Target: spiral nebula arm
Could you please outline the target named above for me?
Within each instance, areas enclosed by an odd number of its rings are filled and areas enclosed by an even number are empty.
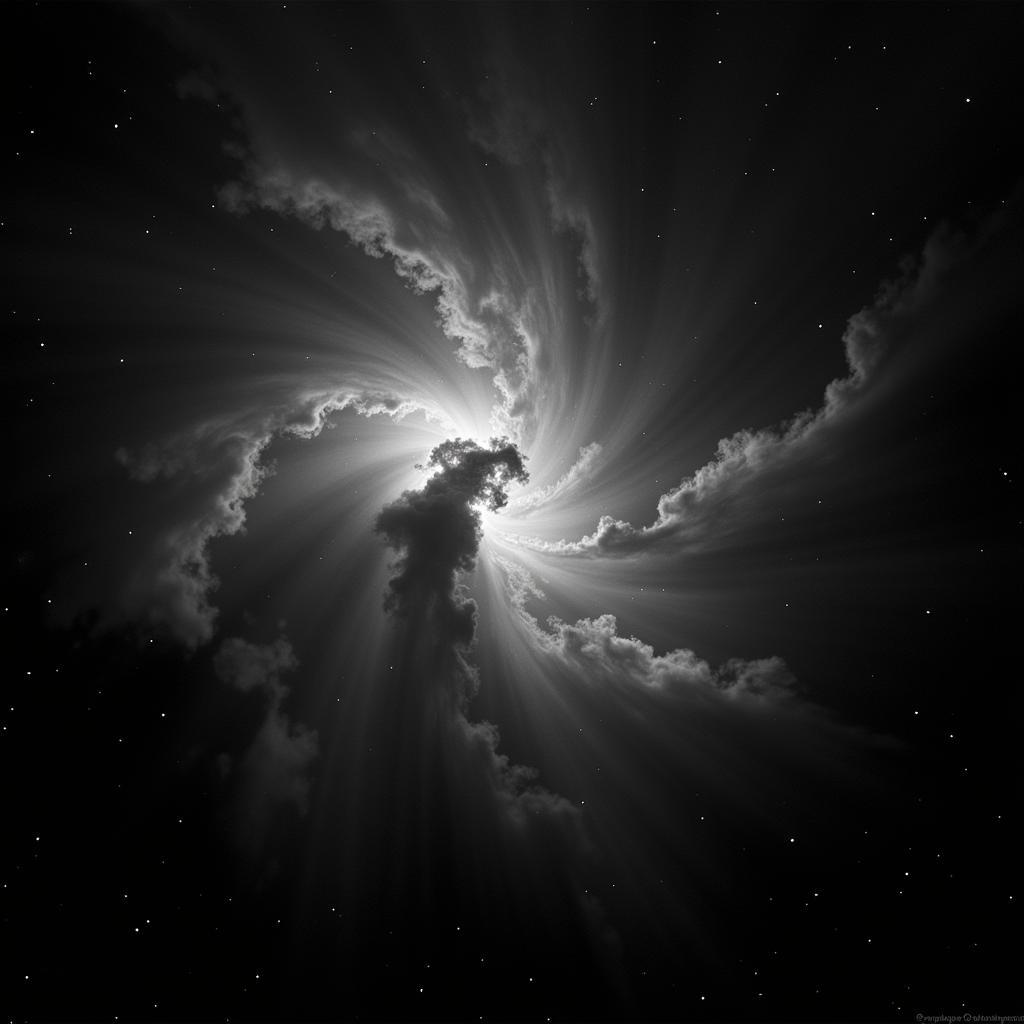
[[[995,843],[1009,771],[989,742],[1014,716],[961,706],[965,680],[1004,673],[1016,524],[1007,344],[1019,330],[1021,194],[994,100],[1021,105],[1000,55],[1018,37],[993,12],[985,29],[960,12],[846,14],[787,8],[226,4],[79,15],[87,39],[127,61],[114,142],[33,150],[15,194],[30,197],[12,218],[12,381],[27,458],[14,468],[22,549],[11,560],[38,591],[19,650],[83,684],[101,725],[67,726],[76,743],[133,747],[95,803],[109,822],[144,821],[136,862],[175,865],[137,888],[182,916],[132,988],[132,1020],[147,1012],[149,979],[179,978],[179,1017],[455,1019],[873,1019],[967,1002],[935,970],[945,888],[980,856],[948,833],[962,817]],[[937,54],[959,53],[966,82],[954,111],[939,57],[911,59],[922,33]],[[956,907],[984,904],[989,935],[1009,928],[990,894],[957,889]],[[912,928],[923,943],[910,980],[891,938]],[[68,1016],[64,996],[27,994],[25,1015]],[[1009,992],[995,953],[972,991]],[[22,970],[46,946],[27,909],[12,915],[34,938]],[[193,973],[186,935],[225,973]],[[54,38],[45,13],[25,14],[27,39]],[[1014,873],[1002,862],[972,876],[1007,886]],[[80,991],[75,968],[64,966],[56,990]],[[115,26],[136,41],[123,53],[108,41]],[[124,887],[97,852],[91,871]],[[958,32],[985,36],[964,58]],[[32,682],[40,722],[52,712]]]

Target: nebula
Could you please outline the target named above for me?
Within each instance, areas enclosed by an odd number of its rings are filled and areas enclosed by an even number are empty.
[[[10,82],[12,183],[0,230],[10,269],[4,385],[11,414],[7,618],[13,662],[4,733],[13,792],[4,880],[12,953],[2,984],[15,1016],[83,1019],[888,1020],[943,1011],[1012,1014],[1016,887],[1013,643],[1019,562],[1014,350],[1022,318],[1022,239],[1020,25],[1015,8],[650,5],[225,4],[16,8],[9,19],[27,60]]]

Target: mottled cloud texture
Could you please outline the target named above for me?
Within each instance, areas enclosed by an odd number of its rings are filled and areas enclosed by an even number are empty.
[[[618,636],[615,615],[604,614],[596,618],[580,620],[571,625],[557,620],[552,621],[553,630],[546,644],[563,659],[583,671],[613,674],[641,685],[662,689],[677,686],[702,688],[735,700],[789,701],[795,694],[795,680],[781,658],[771,657],[748,661],[732,658],[717,670],[689,650],[679,649],[657,656],[652,647],[634,637]]]
[[[237,637],[224,640],[214,659],[215,672],[224,683],[246,694],[255,695],[263,702],[265,709],[262,723],[237,765],[237,807],[243,846],[254,851],[263,845],[273,815],[289,806],[302,815],[307,812],[310,786],[309,771],[318,750],[317,733],[291,721],[282,706],[290,690],[281,681],[281,674],[295,670],[298,662],[287,639],[281,637],[269,645],[256,645]]]
[[[796,679],[781,658],[774,656],[754,660],[730,659],[716,669],[690,650],[681,648],[657,655],[652,646],[636,638],[619,636],[616,617],[608,613],[569,624],[556,617],[550,617],[545,630],[526,609],[526,602],[532,598],[544,599],[544,593],[527,570],[509,559],[496,558],[504,574],[509,600],[541,651],[589,679],[613,679],[619,684],[636,685],[656,691],[671,691],[683,688],[698,701],[738,701],[749,707],[758,704],[776,707],[794,702],[798,694]]]

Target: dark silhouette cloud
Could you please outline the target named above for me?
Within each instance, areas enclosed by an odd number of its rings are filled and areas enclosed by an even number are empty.
[[[381,512],[375,528],[402,554],[397,564],[398,572],[390,581],[386,608],[402,615],[427,613],[441,630],[441,642],[462,648],[473,642],[475,603],[458,595],[455,585],[456,574],[473,569],[480,539],[481,521],[478,505],[495,511],[507,503],[506,487],[513,481],[524,482],[528,477],[520,454],[514,445],[495,439],[487,450],[470,441],[454,440],[435,447],[426,465],[440,469],[420,491],[408,491]]]
[[[434,447],[426,466],[438,469],[421,489],[408,491],[381,511],[375,529],[400,553],[385,601],[386,608],[409,625],[407,647],[414,651],[421,678],[415,682],[428,688],[427,698],[438,698],[442,725],[450,738],[459,739],[473,771],[514,820],[544,811],[572,816],[573,809],[569,802],[534,785],[534,770],[513,764],[498,751],[499,731],[490,722],[471,722],[467,708],[479,685],[478,673],[467,657],[475,638],[477,604],[459,591],[458,575],[473,570],[481,538],[481,507],[494,512],[507,505],[509,484],[528,480],[522,457],[516,446],[505,439],[492,439],[488,449],[468,440],[455,439]]]

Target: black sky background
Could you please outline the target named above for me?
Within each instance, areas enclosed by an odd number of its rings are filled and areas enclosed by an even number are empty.
[[[2,1007],[10,1020],[910,1020],[921,1014],[1019,1014],[1019,528],[1016,346],[1021,335],[1020,5],[289,5],[10,5],[5,7],[4,406],[6,414],[3,926]],[[475,289],[499,281],[536,316],[540,383],[513,418],[534,489],[555,485],[588,443],[602,446],[594,467],[539,511],[489,513],[468,594],[433,585],[398,619],[382,607],[396,553],[374,529],[381,511],[427,480],[412,469],[452,432],[422,417],[430,402],[484,437],[493,372],[461,365],[427,295],[329,226],[317,229],[266,191],[275,170],[333,186],[392,212],[398,246],[452,260]],[[275,469],[244,502],[245,526],[202,544],[216,577],[207,634],[159,589],[161,543],[215,504],[247,441],[267,435],[257,457]],[[720,439],[753,430],[768,463],[728,470],[665,535],[557,549],[595,534],[602,515],[640,529],[658,520],[658,501],[714,459]],[[777,430],[852,371],[843,332],[862,309],[884,352],[845,406],[804,442]],[[313,381],[423,402],[405,421],[338,408],[315,437],[287,434]],[[440,608],[477,602],[476,645],[466,651]],[[691,664],[656,660],[682,648],[712,667],[713,685]],[[876,297],[887,280],[907,302],[892,314]],[[537,769],[524,789],[502,765]],[[544,594],[517,589],[511,562]]]

